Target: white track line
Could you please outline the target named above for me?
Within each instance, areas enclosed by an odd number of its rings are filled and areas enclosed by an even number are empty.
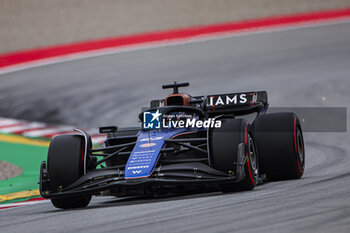
[[[0,130],[1,133],[10,133],[23,130],[30,130],[36,128],[41,128],[46,126],[46,124],[42,123],[34,122],[32,123],[28,123],[23,125],[10,127],[2,128]]]
[[[73,131],[73,129],[74,127],[65,126],[61,126],[59,127],[47,128],[45,129],[32,131],[23,133],[23,136],[32,137],[45,137],[47,135],[63,132]]]
[[[23,136],[28,137],[47,137],[53,135],[60,135],[69,133],[73,133],[73,129],[77,127],[69,126],[63,126],[49,125],[44,123],[38,122],[30,122],[26,121],[7,118],[0,118],[0,133],[12,133]],[[93,144],[101,144],[105,141],[106,137],[105,135],[98,135],[99,130],[97,128],[94,128],[86,130],[91,136]],[[15,133],[18,131],[23,131],[23,133]]]
[[[0,205],[0,211],[2,210],[6,210],[12,207],[16,207],[20,206],[31,205],[42,204],[50,202],[50,200],[36,200],[38,201],[33,201],[19,202],[15,203],[5,204]],[[2,209],[3,208],[5,209]]]
[[[15,124],[20,123],[20,121],[13,119],[4,118],[0,118],[0,126],[2,127],[6,127],[6,126]]]

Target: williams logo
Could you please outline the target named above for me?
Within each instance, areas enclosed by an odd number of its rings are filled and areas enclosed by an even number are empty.
[[[212,96],[208,97],[208,103],[207,105],[212,107],[219,106],[230,105],[245,104],[250,101],[252,100],[251,93],[248,97],[247,93],[244,93],[240,94],[234,94],[220,95]]]
[[[161,127],[161,123],[160,118],[161,114],[158,109],[157,111],[145,111],[143,114],[143,128],[146,129],[160,129]]]

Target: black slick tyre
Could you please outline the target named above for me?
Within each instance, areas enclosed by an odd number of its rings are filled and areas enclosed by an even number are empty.
[[[255,140],[260,158],[260,170],[265,173],[269,179],[273,180],[296,179],[301,178],[304,172],[305,164],[305,152],[303,136],[301,126],[298,117],[293,113],[273,113],[269,114],[265,114],[258,117],[253,124],[253,131]]]
[[[84,169],[84,164],[83,157],[85,148],[84,141],[83,137],[79,135],[61,135],[53,138],[50,144],[48,153],[47,164],[48,173],[50,181],[50,188],[53,193],[57,192],[61,189],[63,189],[77,180],[83,175]],[[55,207],[65,209],[86,207],[89,203],[91,199],[91,195],[79,195],[81,196],[63,197],[57,197],[51,198],[51,202]]]
[[[211,153],[214,168],[227,173],[233,173],[237,175],[239,173],[237,165],[240,163],[239,158],[239,147],[243,147],[243,152],[244,166],[244,178],[240,181],[236,183],[230,183],[221,185],[220,187],[223,192],[229,192],[247,190],[252,190],[258,184],[258,156],[255,149],[255,144],[250,132],[250,126],[247,120],[241,119],[221,119],[222,124],[220,128],[212,129],[210,141]]]

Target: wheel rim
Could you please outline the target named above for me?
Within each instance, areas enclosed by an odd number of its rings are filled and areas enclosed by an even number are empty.
[[[248,147],[249,155],[248,154],[249,158],[250,165],[253,171],[254,180],[256,180],[258,176],[258,169],[257,156],[254,143],[252,138],[250,136],[249,139],[249,149]]]
[[[302,135],[300,131],[300,129],[298,129],[297,132],[297,144],[298,150],[297,154],[298,152],[298,157],[301,164],[303,167],[304,161],[304,144]]]

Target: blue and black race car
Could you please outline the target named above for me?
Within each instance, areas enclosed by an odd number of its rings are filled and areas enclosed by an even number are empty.
[[[40,192],[43,197],[50,198],[54,207],[66,209],[88,206],[92,195],[107,194],[117,196],[129,196],[142,195],[157,196],[167,194],[185,193],[190,190],[219,190],[223,192],[230,192],[242,190],[251,190],[264,181],[273,180],[298,179],[304,174],[305,156],[302,129],[297,116],[293,113],[266,113],[268,106],[266,91],[258,91],[201,96],[192,96],[188,94],[179,93],[178,89],[189,85],[189,83],[175,83],[163,85],[163,89],[172,88],[173,92],[164,99],[151,101],[151,106],[139,115],[143,127],[119,129],[115,126],[100,127],[100,133],[108,134],[103,147],[93,149],[90,135],[76,128],[76,134],[63,135],[54,137],[50,144],[47,160],[42,162],[40,173]],[[253,116],[254,120],[247,120],[247,116]]]

